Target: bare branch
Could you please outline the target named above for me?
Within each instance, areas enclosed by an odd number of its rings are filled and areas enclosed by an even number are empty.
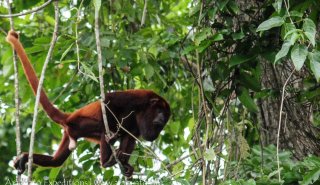
[[[100,38],[99,19],[99,13],[100,7],[95,7],[95,33],[97,50],[98,60],[99,78],[100,86],[101,106],[102,113],[103,119],[104,124],[106,132],[106,136],[109,140],[112,136],[109,127],[107,117],[105,106],[104,102],[105,102],[104,82],[103,77],[102,59],[101,44]],[[121,171],[125,170],[124,169],[120,161],[118,160],[115,149],[114,148],[112,145],[109,145],[111,149],[113,155],[117,163],[119,164]]]
[[[18,157],[21,153],[21,141],[20,122],[20,110],[19,91],[19,82],[18,75],[19,77],[18,71],[17,56],[13,48],[13,54],[14,72],[14,76],[15,82],[14,80],[15,94],[15,119],[16,123],[15,127],[16,139],[16,149],[17,155]],[[12,13],[11,6],[11,2],[10,4],[9,0],[6,0],[6,1],[8,8],[9,15],[13,14]],[[10,22],[10,26],[11,30],[14,30],[14,24],[12,16],[9,20]],[[21,176],[18,172],[17,177],[17,184],[20,185],[21,183]]]
[[[281,126],[282,119],[282,115],[283,105],[285,97],[284,98],[285,94],[285,90],[288,82],[294,72],[294,69],[290,74],[286,81],[285,82],[282,89],[282,93],[281,100],[279,116],[278,128],[277,139],[277,151],[276,149],[277,157],[278,173],[278,179],[280,183],[281,180],[281,172],[280,168],[279,153],[279,142]]]
[[[176,160],[166,166],[168,169],[184,160],[185,159],[189,158],[190,157],[195,154],[196,154],[196,150],[193,150],[192,152],[187,155]],[[202,148],[206,145],[202,144],[200,148],[196,148],[198,149]]]
[[[35,103],[33,119],[32,126],[30,143],[28,161],[28,185],[31,184],[32,176],[33,153],[34,142],[35,138],[35,128],[37,119],[38,111],[39,104],[41,91],[45,76],[45,72],[50,59],[52,55],[55,44],[57,40],[59,21],[59,13],[58,0],[54,0],[55,14],[55,21],[54,30],[49,50],[44,63],[39,81],[39,82],[36,95],[36,99]]]
[[[42,5],[31,10],[26,12],[22,12],[14,14],[10,14],[10,13],[6,15],[0,15],[0,17],[7,18],[16,17],[25,15],[40,11],[41,10],[50,4],[53,0],[49,0],[43,4]]]
[[[144,7],[142,16],[141,21],[141,26],[140,24],[141,27],[145,25],[145,22],[147,10],[147,4],[148,0],[144,0]]]

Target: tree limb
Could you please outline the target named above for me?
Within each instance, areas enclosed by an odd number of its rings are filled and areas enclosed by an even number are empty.
[[[17,57],[16,53],[13,48],[13,55],[14,71],[14,75],[15,99],[15,119],[16,123],[15,127],[16,141],[16,149],[17,155],[18,157],[21,153],[21,141],[20,122],[20,110],[19,91],[19,82],[18,75],[19,77],[18,70]],[[11,2],[10,4],[9,0],[6,0],[6,1],[8,8],[9,15],[13,14],[12,13],[11,6]],[[14,30],[14,22],[12,17],[11,16],[9,20],[10,22],[10,29],[13,30]],[[17,184],[20,185],[21,183],[21,175],[19,174],[17,174]]]
[[[50,4],[53,0],[49,0],[40,6],[26,12],[22,12],[14,14],[10,14],[10,13],[6,15],[1,15],[0,13],[0,17],[7,18],[16,17],[25,15],[40,11],[41,10]]]
[[[31,134],[30,139],[30,143],[28,161],[28,185],[30,185],[31,184],[32,176],[33,153],[34,142],[35,138],[35,130],[37,118],[41,91],[45,76],[45,72],[50,59],[52,55],[55,44],[57,40],[59,21],[59,13],[58,0],[54,0],[55,14],[55,21],[54,30],[51,41],[49,50],[44,63],[39,81],[39,82],[36,95],[36,99],[34,109],[34,113],[33,117]]]

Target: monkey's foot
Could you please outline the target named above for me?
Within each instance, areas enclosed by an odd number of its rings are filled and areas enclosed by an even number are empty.
[[[21,175],[25,170],[25,166],[28,160],[28,154],[24,153],[22,154],[15,159],[14,164],[15,169],[19,170],[18,171],[18,174]]]
[[[125,177],[130,178],[132,176],[134,169],[131,165],[127,164],[122,166],[124,167],[124,176],[127,176]]]

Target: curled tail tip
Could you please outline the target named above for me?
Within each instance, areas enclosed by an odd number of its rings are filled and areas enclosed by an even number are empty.
[[[14,37],[16,39],[20,38],[19,37],[18,33],[14,32],[16,31],[10,30],[7,35],[6,41],[7,40],[9,42],[10,37]]]

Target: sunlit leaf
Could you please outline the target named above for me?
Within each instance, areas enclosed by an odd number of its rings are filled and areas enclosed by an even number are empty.
[[[210,149],[207,149],[204,155],[204,158],[209,161],[216,159],[215,158],[215,153],[213,148],[208,148]]]
[[[280,59],[286,56],[287,56],[288,53],[291,46],[291,43],[287,41],[285,41],[282,46],[281,50],[276,54],[275,61],[274,61],[275,63]]]
[[[147,79],[150,79],[154,74],[154,68],[149,64],[147,64],[146,66],[145,64],[144,71]]]
[[[308,57],[310,61],[310,66],[313,73],[317,81],[320,82],[320,52],[316,52],[314,53],[309,53]]]
[[[45,20],[52,26],[56,25],[55,24],[55,19],[52,17],[47,15],[43,17],[45,18]]]
[[[206,28],[200,31],[200,32],[195,35],[195,45],[198,46],[199,46],[202,41],[206,39],[210,36],[212,35],[212,29],[210,28]]]
[[[61,169],[61,167],[56,167],[58,168],[53,168],[50,170],[49,179],[51,180],[55,180],[57,177]]]
[[[258,108],[253,99],[250,97],[249,92],[247,89],[243,88],[242,89],[239,96],[238,97],[241,102],[249,111],[253,112],[257,112],[258,110]]]
[[[61,59],[60,57],[60,62],[63,60],[73,46],[75,44],[72,43],[62,54]]]
[[[315,41],[316,27],[315,23],[314,23],[311,19],[308,18],[304,19],[303,28],[303,30],[306,32],[304,32],[306,36],[312,44],[313,45],[315,45]]]
[[[284,25],[284,21],[282,17],[276,16],[277,17],[273,17],[261,23],[258,27],[256,31],[259,32],[259,31],[263,31],[268,30],[272,28],[281,26],[283,23]]]
[[[298,72],[302,67],[306,59],[308,54],[308,50],[306,46],[304,45],[303,45],[298,44],[294,46],[291,51],[291,58],[295,67],[295,68]]]
[[[272,4],[275,9],[278,13],[280,13],[282,6],[282,0],[274,0],[276,1]]]
[[[312,171],[305,173],[307,174],[303,176],[303,180],[299,183],[302,185],[309,185],[314,184],[318,179],[319,181],[320,173],[320,167],[319,167],[315,169],[312,170]]]

